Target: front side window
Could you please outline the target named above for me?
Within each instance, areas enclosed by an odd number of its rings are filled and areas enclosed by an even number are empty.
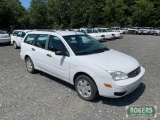
[[[48,35],[42,34],[44,35],[39,35],[36,40],[35,45],[36,46],[44,49],[46,44],[47,38],[48,40]]]
[[[93,54],[103,52],[110,49],[107,48],[103,45],[97,41],[93,38],[87,35],[71,35],[69,36],[63,36],[63,37],[71,48],[75,54],[76,55],[82,55]]]
[[[24,41],[24,43],[31,44],[32,44],[34,40],[37,35],[35,34],[28,34]]]
[[[64,44],[63,43],[58,37],[54,36],[51,35],[49,40],[48,49],[49,50],[54,52],[59,51],[61,51],[66,52],[67,50]]]

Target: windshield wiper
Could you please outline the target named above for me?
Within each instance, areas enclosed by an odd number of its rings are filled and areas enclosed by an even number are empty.
[[[110,49],[104,48],[100,49],[97,49],[90,52],[92,53],[98,53],[108,51]]]
[[[75,52],[76,55],[85,55],[90,54],[90,52]]]

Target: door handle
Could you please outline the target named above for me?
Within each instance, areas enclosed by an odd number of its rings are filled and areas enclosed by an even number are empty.
[[[47,54],[48,57],[53,57],[49,54]]]
[[[32,47],[32,51],[35,51],[34,47],[33,49]]]

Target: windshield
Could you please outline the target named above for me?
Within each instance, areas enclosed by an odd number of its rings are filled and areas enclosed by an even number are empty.
[[[70,36],[63,36],[63,37],[71,48],[75,54],[76,55],[85,55],[99,53],[103,52],[110,49],[107,48],[103,45],[97,41],[93,38],[87,35],[72,35]]]

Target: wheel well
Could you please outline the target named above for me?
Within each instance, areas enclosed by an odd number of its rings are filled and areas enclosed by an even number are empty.
[[[26,60],[26,59],[30,56],[26,55],[25,58],[25,62]]]
[[[75,81],[78,76],[81,75],[85,75],[89,77],[95,84],[97,88],[98,91],[98,89],[97,85],[91,76],[86,73],[82,72],[79,72],[75,74],[73,80],[75,86]],[[99,91],[98,92],[99,94]]]

